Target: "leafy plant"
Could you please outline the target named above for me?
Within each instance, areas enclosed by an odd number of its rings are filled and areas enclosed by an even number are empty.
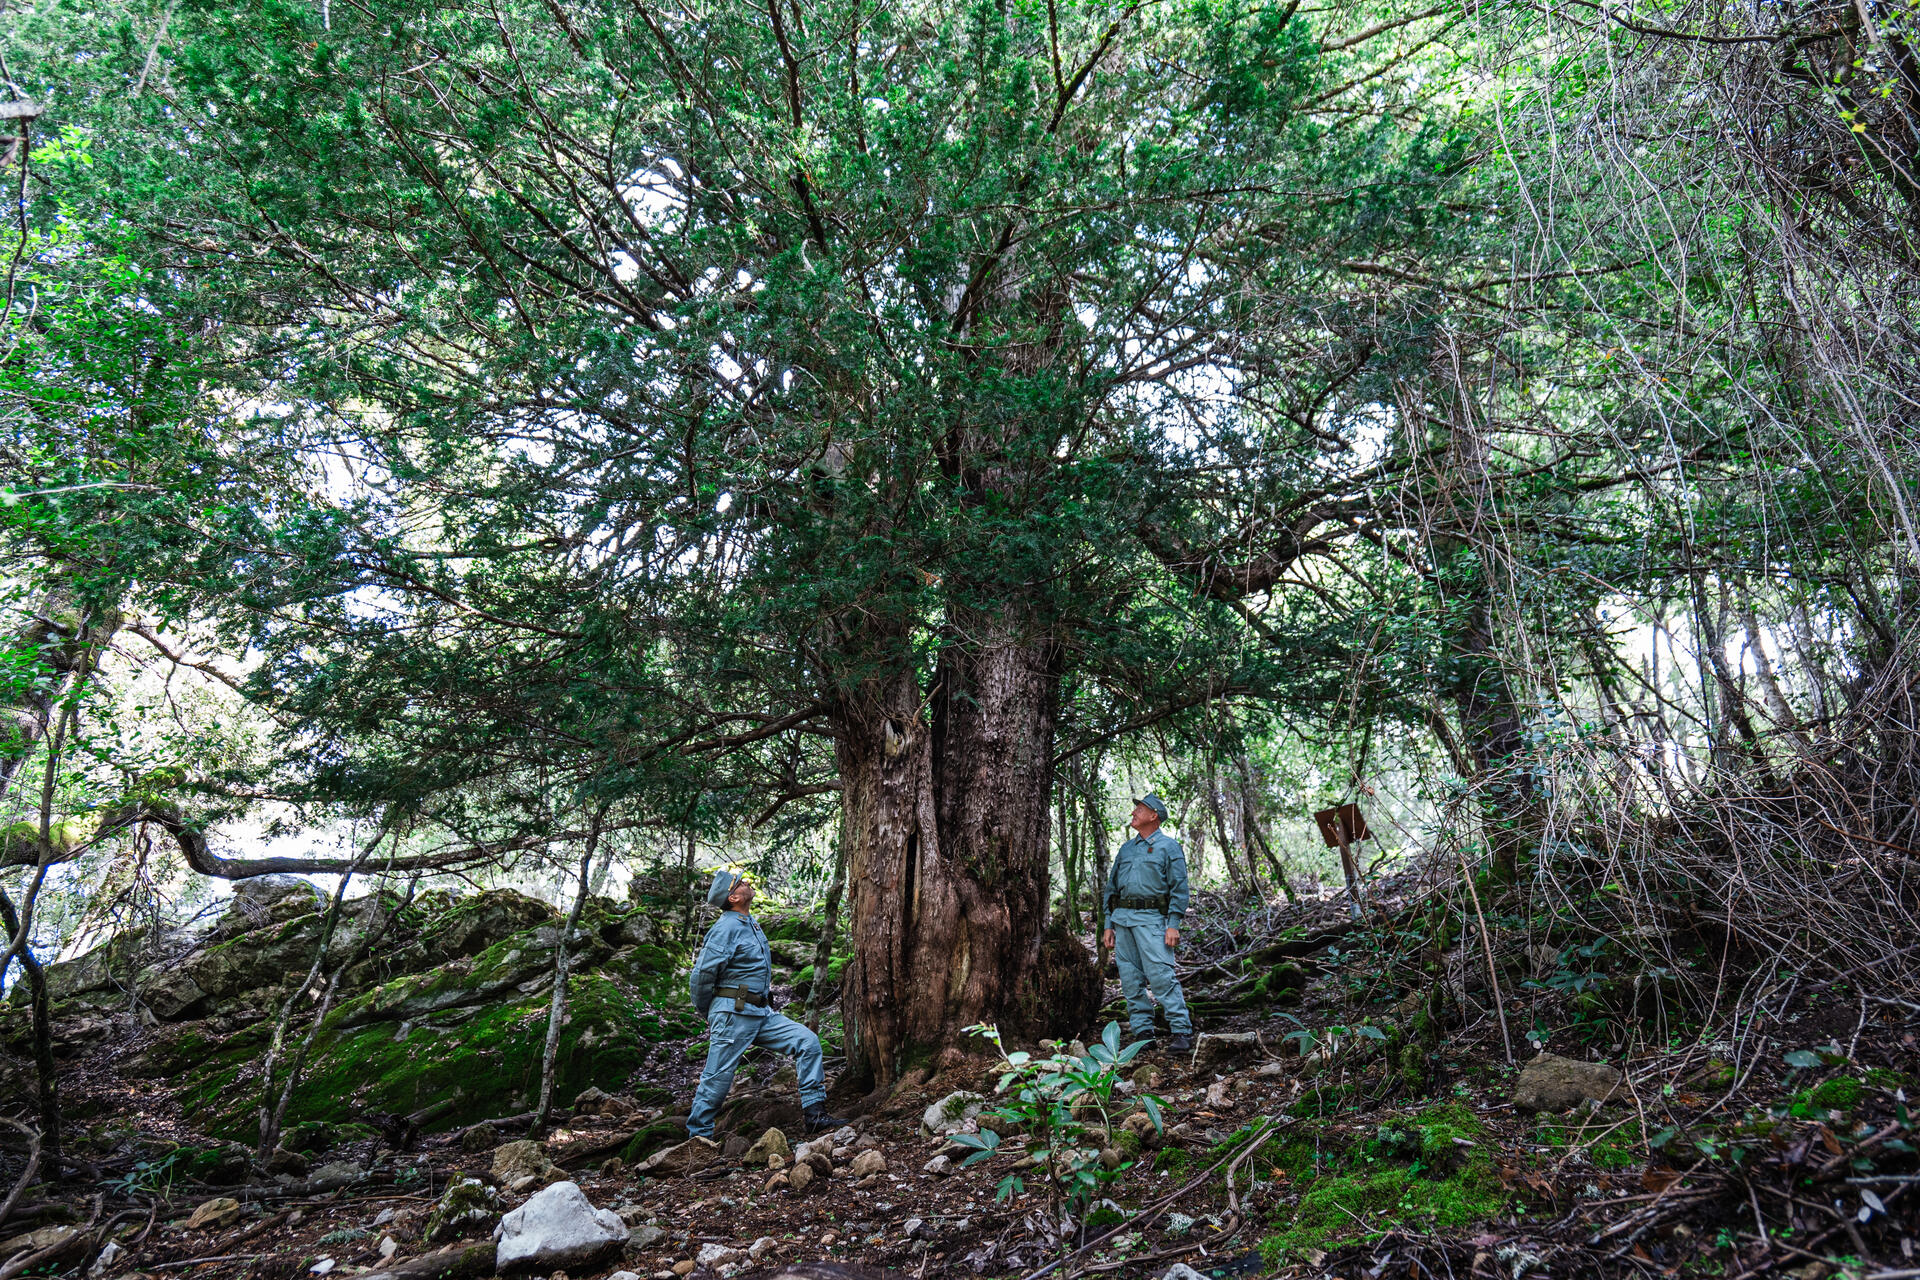
[[[1099,1042],[1077,1057],[1054,1041],[1043,1042],[1055,1051],[1043,1056],[1006,1049],[996,1025],[975,1025],[966,1030],[992,1042],[1005,1067],[995,1091],[1006,1099],[989,1113],[1029,1135],[1028,1154],[1045,1178],[1053,1218],[1063,1206],[1076,1215],[1099,1198],[1104,1187],[1118,1179],[1133,1162],[1122,1162],[1110,1169],[1085,1145],[1093,1114],[1111,1142],[1114,1099],[1121,1072],[1145,1046],[1142,1040],[1121,1048],[1118,1022],[1108,1023]],[[955,1141],[974,1150],[962,1163],[963,1169],[991,1158],[1000,1149],[1000,1134],[984,1130],[977,1134],[956,1135]],[[995,1197],[1002,1202],[1026,1189],[1025,1179],[1017,1171],[999,1181]],[[1164,1129],[1162,1099],[1143,1093],[1139,1102],[1157,1129]]]
[[[137,1161],[126,1174],[117,1179],[108,1180],[104,1185],[114,1196],[125,1197],[138,1193],[161,1191],[171,1186],[178,1166],[188,1153],[185,1149],[175,1149],[162,1158]]]

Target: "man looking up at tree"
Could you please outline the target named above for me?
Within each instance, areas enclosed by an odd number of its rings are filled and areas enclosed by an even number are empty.
[[[724,868],[715,874],[706,899],[723,910],[708,932],[689,979],[694,1007],[709,1020],[709,1049],[687,1122],[690,1135],[712,1139],[716,1115],[730,1088],[741,1056],[754,1044],[795,1057],[800,1097],[808,1132],[839,1128],[845,1121],[826,1112],[822,1050],[815,1032],[773,1010],[770,999],[772,969],[770,945],[750,911],[755,887],[743,876]]]
[[[1108,923],[1103,944],[1115,954],[1128,1009],[1131,1034],[1138,1039],[1151,1039],[1155,1019],[1148,991],[1166,1013],[1171,1033],[1169,1049],[1183,1052],[1193,1047],[1191,1017],[1175,972],[1175,951],[1190,896],[1182,845],[1159,829],[1168,814],[1165,804],[1155,793],[1137,799],[1129,825],[1138,833],[1120,846],[1104,889]]]

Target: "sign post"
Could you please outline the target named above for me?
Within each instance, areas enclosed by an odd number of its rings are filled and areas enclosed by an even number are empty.
[[[1362,916],[1361,889],[1356,860],[1351,847],[1354,842],[1369,838],[1370,832],[1355,802],[1315,812],[1314,819],[1326,845],[1339,848],[1344,877],[1350,897],[1350,915],[1356,921]]]

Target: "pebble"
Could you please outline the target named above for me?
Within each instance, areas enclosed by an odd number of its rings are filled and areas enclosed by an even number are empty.
[[[689,1275],[696,1269],[696,1264],[691,1260],[683,1260],[673,1264],[670,1270],[671,1274],[682,1277]]]

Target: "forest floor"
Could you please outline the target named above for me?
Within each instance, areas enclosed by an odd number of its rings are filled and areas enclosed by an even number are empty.
[[[803,1262],[931,1280],[979,1276],[1092,1275],[1158,1279],[1179,1263],[1212,1280],[1248,1277],[1792,1276],[1920,1277],[1920,1180],[1907,1104],[1917,1086],[1916,1009],[1840,988],[1793,992],[1735,1044],[1680,1036],[1650,1047],[1621,1020],[1593,1019],[1547,1037],[1547,1051],[1620,1069],[1618,1087],[1564,1112],[1523,1110],[1522,1068],[1535,1051],[1524,1034],[1567,1012],[1564,989],[1506,993],[1506,1017],[1471,981],[1459,983],[1452,1026],[1423,1042],[1419,1014],[1449,977],[1412,982],[1348,923],[1342,902],[1326,900],[1275,917],[1213,902],[1192,921],[1188,986],[1208,1037],[1192,1055],[1150,1049],[1125,1066],[1106,1127],[1125,1164],[1067,1229],[1016,1133],[984,1164],[955,1169],[964,1152],[922,1131],[923,1111],[958,1090],[994,1094],[1000,1064],[983,1055],[873,1098],[834,1097],[851,1124],[829,1174],[798,1193],[745,1161],[737,1140],[683,1176],[640,1176],[618,1153],[673,1111],[612,1102],[566,1117],[544,1146],[557,1168],[537,1180],[572,1179],[595,1207],[615,1210],[634,1232],[623,1255],[566,1280],[611,1274],[751,1280]],[[461,1245],[425,1242],[422,1229],[447,1187],[465,1176],[496,1183],[495,1146],[525,1134],[523,1128],[367,1138],[323,1155],[348,1185],[203,1186],[101,1161],[97,1180],[34,1188],[2,1234],[78,1221],[106,1228],[118,1247],[91,1275],[295,1279],[309,1275],[431,1274],[433,1255],[453,1274]],[[149,1091],[120,1080],[105,1056],[69,1072],[68,1096],[153,1140],[187,1141],[193,1133]],[[733,1116],[792,1114],[790,1076],[737,1086]],[[698,1070],[700,1044],[693,1042],[646,1074],[685,1101]],[[1275,1000],[1245,999],[1248,958],[1299,966]],[[1120,1121],[1146,1092],[1164,1101],[1166,1130],[1124,1139]],[[51,1236],[0,1242],[0,1275],[14,1258]],[[886,1167],[855,1179],[851,1164],[870,1149]],[[521,1204],[534,1188],[499,1192],[498,1208]],[[1023,1177],[1024,1190],[996,1194],[1009,1174]],[[36,1273],[60,1271],[58,1251]]]

